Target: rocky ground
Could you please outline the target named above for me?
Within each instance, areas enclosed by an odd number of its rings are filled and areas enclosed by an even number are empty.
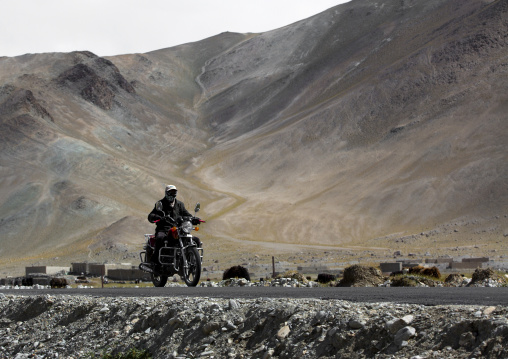
[[[154,358],[411,358],[508,358],[508,307],[462,306],[451,305],[429,306],[407,304],[350,302],[341,300],[287,299],[147,298],[103,298],[88,296],[47,295],[27,296],[21,290],[19,295],[0,295],[0,358],[85,358],[98,357],[105,353],[125,353],[133,348],[149,351]],[[491,271],[480,271],[472,278],[456,278],[441,285],[470,286],[506,286],[506,280],[493,276]],[[305,282],[296,278],[278,278],[263,285],[278,286],[317,286],[315,282]],[[223,281],[213,284],[222,286],[257,285],[242,278]],[[368,285],[375,282],[376,272],[369,276],[359,276],[359,280],[349,285]],[[392,279],[376,285],[391,286]],[[430,284],[413,276],[420,285]],[[201,285],[210,285],[214,282],[205,282]]]
[[[384,303],[359,303],[336,300],[288,299],[268,299],[156,298],[102,298],[86,296],[46,295],[26,297],[21,295],[11,296],[0,295],[0,358],[78,358],[99,356],[106,351],[114,353],[125,352],[132,348],[147,350],[156,358],[404,358],[506,358],[508,354],[505,344],[508,340],[508,308],[476,306],[430,306]]]

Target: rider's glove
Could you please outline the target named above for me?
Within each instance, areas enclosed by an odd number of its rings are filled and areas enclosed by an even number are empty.
[[[193,217],[191,221],[192,223],[192,225],[199,225],[200,223],[200,218],[196,217]]]

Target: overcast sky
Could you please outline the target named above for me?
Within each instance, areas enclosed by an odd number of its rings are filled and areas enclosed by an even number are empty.
[[[0,0],[0,56],[16,56],[28,53],[57,52],[69,52],[77,50],[88,50],[100,56],[106,56],[130,53],[142,53],[200,40],[226,31],[243,33],[252,32],[263,32],[276,29],[311,16],[347,1],[343,0],[140,0]]]

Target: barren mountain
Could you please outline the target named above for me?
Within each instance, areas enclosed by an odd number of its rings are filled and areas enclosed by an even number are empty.
[[[504,0],[355,0],[291,25],[261,34],[224,33],[198,42],[147,53],[101,58],[89,52],[34,54],[0,59],[0,264],[6,271],[26,263],[67,264],[75,260],[133,259],[142,244],[142,234],[154,231],[145,218],[163,194],[163,184],[176,184],[180,197],[190,210],[196,201],[203,203],[200,216],[208,220],[200,234],[205,243],[205,261],[220,257],[238,261],[243,256],[289,250],[296,244],[323,245],[332,248],[383,248],[386,254],[405,246],[398,239],[424,232],[436,234],[411,242],[409,248],[439,255],[459,247],[478,249],[464,254],[485,254],[494,249],[508,256],[508,2]]]

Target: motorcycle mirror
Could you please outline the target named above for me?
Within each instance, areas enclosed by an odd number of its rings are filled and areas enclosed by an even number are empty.
[[[159,202],[156,202],[156,210],[159,211],[163,211],[163,207],[161,201],[157,201]]]
[[[198,212],[200,209],[200,204],[201,203],[197,202],[195,207],[194,212]]]

